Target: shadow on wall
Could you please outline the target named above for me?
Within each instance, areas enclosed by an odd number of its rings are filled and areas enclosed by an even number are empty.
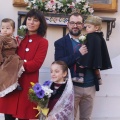
[[[51,76],[50,78],[50,68],[46,67],[42,67],[41,69],[40,67],[39,74],[39,82],[42,84],[45,82],[43,81],[50,80]]]

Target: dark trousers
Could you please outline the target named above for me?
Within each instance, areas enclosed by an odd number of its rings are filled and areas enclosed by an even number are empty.
[[[5,120],[14,120],[17,119],[12,116],[13,115],[8,114],[3,115],[5,116]]]
[[[8,114],[3,115],[5,116],[5,120],[16,120],[16,117],[15,119],[12,115]],[[28,119],[17,119],[19,120],[30,120]]]

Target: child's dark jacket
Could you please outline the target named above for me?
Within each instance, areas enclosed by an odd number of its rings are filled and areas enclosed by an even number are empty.
[[[108,51],[106,43],[103,37],[103,33],[101,32],[93,32],[95,33],[91,33],[87,34],[86,41],[86,45],[88,49],[88,53],[86,55],[85,54],[83,58],[78,60],[77,63],[81,66],[83,66],[87,68],[90,68],[103,70],[112,68],[112,67]]]

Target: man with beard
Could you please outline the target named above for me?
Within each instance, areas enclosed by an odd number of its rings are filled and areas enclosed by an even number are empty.
[[[93,107],[93,103],[95,95],[95,86],[98,85],[95,81],[95,77],[94,70],[92,69],[87,69],[85,68],[82,75],[81,74],[81,70],[80,72],[76,72],[76,63],[78,59],[82,59],[82,56],[86,54],[88,52],[86,47],[85,45],[81,45],[78,39],[81,35],[81,31],[83,27],[83,17],[78,13],[73,13],[68,19],[67,28],[68,26],[69,33],[65,36],[56,41],[55,40],[54,46],[55,44],[55,60],[61,60],[67,63],[68,66],[71,72],[71,74],[74,86],[74,94],[75,98],[74,111],[74,115],[76,119],[76,114],[79,106],[79,112],[80,120],[90,120],[91,115]],[[81,76],[83,76],[83,81],[81,80]]]

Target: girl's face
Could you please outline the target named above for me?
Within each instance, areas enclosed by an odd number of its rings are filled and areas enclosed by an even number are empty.
[[[57,64],[52,64],[51,67],[51,78],[53,82],[55,82],[59,83],[64,82],[66,75],[67,77],[67,72],[63,72],[62,66]]]
[[[92,24],[86,23],[84,26],[86,27],[86,31],[87,33],[91,33],[99,30],[99,26],[96,26]]]
[[[14,30],[10,22],[2,22],[1,25],[1,33],[4,37],[5,36],[9,37],[13,35],[14,31]]]
[[[38,29],[40,25],[40,21],[34,17],[28,17],[26,23],[27,28],[30,35],[32,34],[36,34]]]

